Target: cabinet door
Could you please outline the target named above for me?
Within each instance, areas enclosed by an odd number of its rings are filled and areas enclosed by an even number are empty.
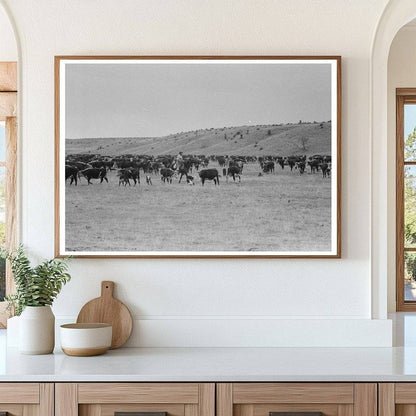
[[[75,384],[65,383],[58,383],[55,387],[55,416],[122,416],[127,413],[132,416],[136,414],[140,416],[215,416],[215,384],[211,383],[79,383]]]
[[[219,383],[217,387],[217,416],[377,416],[377,385],[372,383],[238,383]]]
[[[416,416],[416,383],[379,383],[379,412],[380,416]]]
[[[50,383],[0,383],[0,415],[15,416],[53,416],[54,412],[54,385]]]

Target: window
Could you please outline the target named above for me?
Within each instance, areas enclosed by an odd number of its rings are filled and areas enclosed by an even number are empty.
[[[5,181],[6,177],[6,157],[5,126],[5,122],[0,122],[0,247],[4,247],[6,243],[6,227],[5,220],[6,222],[5,206],[6,200],[5,196],[6,188],[5,190],[6,185]],[[2,259],[0,259],[0,302],[4,300],[5,293],[6,287],[6,272],[5,261]]]
[[[397,311],[416,311],[416,88],[414,89],[397,89],[396,93],[397,99],[396,131],[397,141],[396,149],[397,153],[396,192],[396,230],[397,238],[396,242],[397,292]]]
[[[0,62],[0,246],[9,249],[16,247],[17,237],[16,181],[17,165],[17,120],[16,116],[17,100],[17,64],[14,62]],[[13,292],[14,288],[13,281],[9,264],[0,260],[0,328],[5,326],[6,316],[3,303],[5,294]]]

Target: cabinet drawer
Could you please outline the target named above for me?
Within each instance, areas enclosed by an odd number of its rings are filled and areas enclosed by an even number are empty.
[[[171,383],[167,384],[155,383],[114,383],[108,384],[82,383],[78,385],[78,403],[172,403],[195,404],[199,403],[199,384],[195,383]]]
[[[41,416],[53,416],[54,410],[54,385],[50,383],[0,383],[0,414],[4,413],[10,416],[43,415]]]
[[[211,383],[75,383],[58,383],[55,388],[56,416],[113,416],[118,413],[139,413],[143,416],[215,416],[215,384]]]
[[[349,383],[289,383],[237,383],[233,385],[233,399],[234,403],[248,404],[261,403],[294,403],[298,402],[305,403],[339,403],[352,404],[354,400],[353,384]]]
[[[377,385],[373,383],[219,383],[217,387],[217,416],[359,416],[377,416]]]
[[[39,383],[0,383],[0,403],[13,403],[38,404],[40,400]]]
[[[166,413],[166,416],[185,416],[185,406],[178,404],[164,404],[163,406],[155,404],[156,405],[146,404],[134,404],[118,403],[116,404],[96,404],[92,405],[82,404],[79,405],[79,415],[83,416],[92,415],[109,416],[113,416],[117,413],[139,413],[143,416],[152,415],[156,416],[160,413]]]

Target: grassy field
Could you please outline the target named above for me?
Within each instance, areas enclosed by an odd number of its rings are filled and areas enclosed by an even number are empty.
[[[66,250],[73,251],[286,251],[329,251],[331,238],[331,182],[329,178],[323,179],[321,174],[305,174],[301,176],[297,170],[292,172],[287,167],[283,170],[277,165],[275,173],[258,176],[260,169],[258,163],[251,163],[244,167],[241,183],[234,183],[231,178],[227,183],[224,177],[220,177],[220,187],[208,180],[202,188],[198,174],[194,171],[195,185],[191,186],[175,178],[172,184],[162,183],[159,176],[152,175],[153,186],[146,185],[143,176],[141,186],[119,186],[115,171],[108,172],[109,183],[100,184],[96,179],[93,185],[88,186],[84,178],[78,186],[66,186]],[[218,167],[217,163],[211,162],[209,167]]]

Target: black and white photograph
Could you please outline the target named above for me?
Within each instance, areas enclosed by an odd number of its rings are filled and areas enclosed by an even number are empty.
[[[56,256],[211,257],[340,257],[340,57],[56,57]]]

